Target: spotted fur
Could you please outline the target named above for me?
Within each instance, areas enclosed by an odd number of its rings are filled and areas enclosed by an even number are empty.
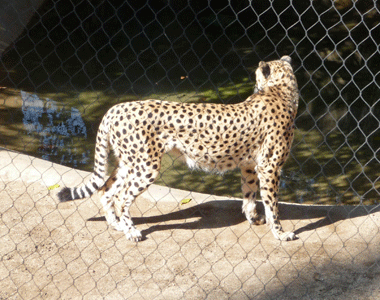
[[[189,167],[222,173],[237,168],[241,169],[241,179],[243,195],[243,212],[251,224],[261,224],[267,222],[276,238],[282,240],[292,240],[297,237],[291,232],[284,232],[280,223],[278,208],[278,194],[281,169],[289,154],[293,139],[294,123],[298,105],[298,93],[297,82],[290,64],[291,60],[290,56],[284,56],[279,60],[268,62],[260,62],[256,72],[256,80],[255,93],[243,102],[229,105],[215,104],[178,103],[155,100],[138,101],[118,104],[111,108],[103,118],[98,131],[96,142],[94,171],[89,182],[77,188],[63,188],[58,195],[60,202],[87,197],[99,190],[107,221],[118,230],[123,231],[129,240],[136,241],[142,240],[141,233],[135,228],[129,213],[129,209],[135,198],[145,190],[155,181],[159,174],[162,156],[168,151],[175,150],[182,154]],[[106,182],[106,175],[108,156],[111,148],[118,159],[118,166]],[[259,184],[261,196],[265,209],[265,216],[257,213],[255,200]]]

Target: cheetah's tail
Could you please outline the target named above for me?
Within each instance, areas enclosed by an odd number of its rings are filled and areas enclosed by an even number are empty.
[[[95,160],[94,171],[89,181],[81,186],[72,188],[66,187],[61,190],[57,195],[61,203],[62,202],[90,197],[95,191],[96,191],[102,188],[105,183],[106,172],[109,152],[109,132],[108,127],[106,123],[106,118],[104,118],[99,128],[96,140],[95,155]]]
[[[91,180],[88,183],[83,185],[79,187],[70,188],[68,187],[63,188],[58,194],[58,197],[61,203],[62,202],[69,201],[89,197],[96,191],[99,189],[99,188],[96,183]],[[91,183],[92,181],[92,185],[91,187]]]

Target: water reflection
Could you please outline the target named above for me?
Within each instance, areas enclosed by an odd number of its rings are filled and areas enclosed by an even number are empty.
[[[56,102],[48,98],[46,100],[40,99],[38,95],[21,91],[21,96],[23,103],[22,108],[23,116],[23,124],[28,134],[39,141],[38,151],[42,154],[42,158],[48,160],[64,164],[68,164],[73,166],[84,165],[89,162],[89,150],[86,150],[85,145],[83,141],[87,139],[87,130],[84,122],[78,109],[73,108],[69,111],[64,108],[59,108]]]

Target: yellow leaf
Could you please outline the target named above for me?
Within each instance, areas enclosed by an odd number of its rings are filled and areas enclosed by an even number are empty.
[[[185,199],[181,200],[180,205],[183,205],[188,203],[193,199],[189,198],[187,199]]]
[[[55,185],[50,186],[49,185],[48,190],[52,190],[57,188],[61,186],[59,184],[55,184]]]

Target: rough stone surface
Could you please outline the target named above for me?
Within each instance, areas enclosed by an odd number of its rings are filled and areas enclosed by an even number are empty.
[[[239,299],[380,299],[380,233],[380,206],[311,206],[280,203],[281,221],[285,230],[294,230],[300,239],[289,242],[276,241],[267,226],[250,226],[241,212],[241,200],[187,192],[154,185],[133,204],[132,215],[138,228],[142,230],[144,240],[136,244],[126,240],[123,234],[108,227],[103,216],[96,195],[88,199],[60,203],[56,197],[59,188],[51,190],[47,188],[58,183],[61,187],[77,185],[87,178],[89,173],[72,169],[0,148],[0,258],[0,299]],[[188,204],[179,205],[182,199],[192,199]]]

